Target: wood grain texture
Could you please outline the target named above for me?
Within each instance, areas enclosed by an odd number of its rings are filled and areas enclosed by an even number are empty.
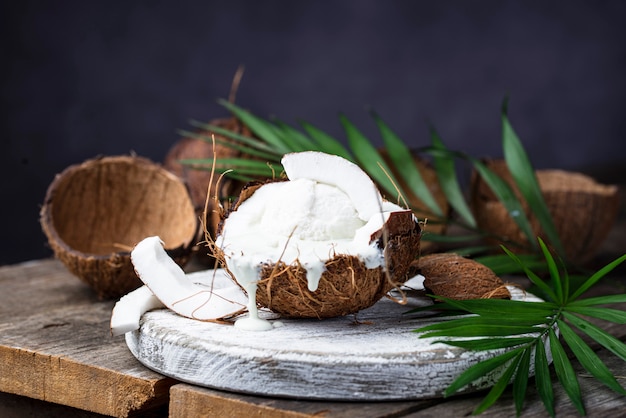
[[[128,351],[123,339],[110,337],[109,324],[113,302],[100,302],[91,289],[69,273],[57,260],[43,260],[0,268],[0,391],[34,398],[111,416],[127,416],[135,411],[147,409],[167,403],[169,387],[176,382],[142,367]]]
[[[349,418],[358,417],[377,418],[397,416],[404,416],[414,411],[421,410],[440,402],[437,400],[379,402],[338,402],[282,399],[236,394],[182,383],[172,387],[170,399],[169,416],[180,418],[213,417],[227,418],[250,417],[279,418]]]

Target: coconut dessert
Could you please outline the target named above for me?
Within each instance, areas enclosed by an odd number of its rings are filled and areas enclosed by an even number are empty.
[[[319,152],[310,151],[284,155],[282,162],[287,179],[247,186],[221,223],[212,250],[246,299],[247,316],[238,318],[234,326],[249,330],[265,330],[273,328],[271,323],[259,317],[258,310],[260,306],[287,317],[304,318],[327,318],[355,313],[372,305],[408,279],[411,264],[418,256],[421,232],[417,219],[412,212],[384,199],[371,179],[356,165],[340,157]],[[183,316],[203,320],[223,319],[241,313],[241,298],[229,287],[229,296],[221,296],[218,289],[206,289],[192,283],[181,269],[164,252],[158,237],[148,237],[137,245],[131,255],[137,274],[161,303]],[[112,329],[128,331],[138,326],[140,312],[119,301],[113,313]],[[217,310],[208,308],[213,302],[227,300],[233,303]],[[144,290],[125,299],[136,303],[148,293]],[[132,311],[125,320],[119,318]],[[141,306],[153,306],[152,302]]]
[[[282,162],[288,181],[277,181],[248,187],[223,221],[214,245],[228,270],[250,297],[250,323],[254,322],[254,308],[257,302],[275,312],[291,317],[333,317],[357,312],[372,305],[392,289],[407,280],[410,264],[417,256],[419,250],[420,228],[412,212],[383,199],[373,182],[358,166],[340,157],[318,152],[302,152],[285,155]]]

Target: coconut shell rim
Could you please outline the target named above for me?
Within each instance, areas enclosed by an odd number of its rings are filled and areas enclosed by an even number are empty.
[[[52,215],[52,208],[54,204],[54,198],[58,186],[66,176],[87,168],[103,161],[138,162],[143,165],[155,168],[163,168],[162,174],[169,178],[181,184],[189,194],[188,185],[174,174],[165,169],[160,165],[145,157],[133,155],[118,155],[110,156],[101,155],[88,159],[82,162],[70,165],[57,174],[46,190],[45,198],[40,210],[40,223],[45,234],[49,241],[53,242],[64,251],[70,254],[87,259],[92,258],[103,261],[108,260],[115,256],[130,257],[131,250],[112,251],[105,254],[100,254],[81,251],[70,247],[62,238],[55,227]],[[177,258],[186,255],[193,247],[197,238],[200,224],[200,220],[196,218],[192,235],[181,244],[175,247],[164,247],[170,256]],[[58,250],[50,243],[53,251],[56,254]]]

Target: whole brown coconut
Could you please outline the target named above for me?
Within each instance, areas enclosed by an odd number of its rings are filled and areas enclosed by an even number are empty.
[[[180,179],[158,165],[144,158],[133,156],[113,156],[92,159],[69,167],[55,177],[48,189],[40,215],[40,223],[55,256],[61,260],[70,271],[92,287],[100,299],[117,298],[142,285],[135,273],[130,258],[130,251],[136,243],[148,236],[159,235],[170,255],[182,266],[186,262],[197,235],[198,220],[186,187]]]
[[[593,178],[580,173],[557,170],[537,170],[536,174],[538,182],[568,259],[582,264],[592,259],[608,234],[617,216],[619,204],[618,186],[598,184]],[[477,174],[472,173],[471,206],[479,227],[484,230],[505,241],[512,241],[526,247],[530,244],[520,229],[490,189]],[[507,182],[512,188],[521,202],[531,225],[534,235],[547,239],[540,226],[538,220],[531,211],[515,185],[504,159],[486,161],[487,166]],[[497,239],[488,239],[490,244],[500,244]],[[517,247],[511,246],[510,250],[515,251]]]
[[[451,253],[437,253],[421,257],[417,263],[419,271],[424,277],[424,288],[436,295],[459,300],[487,298],[510,298],[510,293],[503,282],[492,270],[476,261]]]
[[[298,261],[289,265],[282,262],[263,264],[256,292],[256,299],[258,304],[284,316],[295,318],[329,318],[355,313],[373,305],[392,289],[404,283],[409,277],[409,270],[411,263],[419,254],[421,230],[411,211],[392,212],[384,227],[371,236],[371,241],[383,250],[386,267],[368,268],[355,256],[337,254],[325,263],[325,271],[322,275],[317,290],[310,292],[305,270]],[[246,185],[229,214],[235,211],[261,187],[268,183]],[[221,250],[216,248],[217,253],[221,255]],[[217,257],[223,260],[223,255]]]
[[[224,144],[234,142],[225,136],[213,133],[208,130],[202,130],[197,132],[196,136],[186,136],[177,141],[170,149],[164,158],[163,167],[180,177],[188,186],[193,204],[200,218],[202,215],[208,202],[206,225],[210,236],[214,238],[221,215],[220,211],[213,198],[216,196],[226,207],[229,199],[238,195],[245,183],[229,178],[219,179],[219,173],[213,174],[213,182],[211,183],[212,158],[234,158],[241,157],[241,151]],[[235,117],[211,120],[209,124],[219,127],[244,136],[251,137],[252,132]],[[190,165],[180,163],[186,159],[199,159],[206,160],[207,164]],[[211,191],[211,199],[207,202],[209,187]],[[215,139],[215,146],[212,141],[212,135]]]

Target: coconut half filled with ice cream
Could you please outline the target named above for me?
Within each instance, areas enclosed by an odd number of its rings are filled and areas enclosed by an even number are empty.
[[[372,305],[392,289],[407,280],[410,263],[417,257],[421,232],[417,220],[411,211],[383,199],[372,180],[355,164],[337,156],[312,151],[288,154],[283,157],[282,162],[288,181],[278,181],[248,186],[221,224],[215,244],[219,256],[232,276],[246,291],[250,299],[250,322],[255,320],[254,308],[257,304],[289,317],[324,318],[355,313]]]
[[[272,329],[272,323],[258,317],[257,307],[261,306],[281,315],[294,318],[326,318],[352,314],[371,306],[393,289],[398,287],[408,279],[410,266],[419,253],[421,231],[417,220],[412,212],[384,199],[371,179],[355,164],[337,156],[312,151],[287,154],[281,160],[287,179],[248,185],[222,221],[211,249],[233,281],[234,287],[205,289],[198,287],[165,254],[158,237],[148,237],[137,245],[131,255],[136,272],[147,288],[118,302],[112,316],[112,329],[115,334],[138,328],[140,313],[155,306],[165,306],[185,317],[202,320],[214,320],[239,316],[234,326],[249,330]],[[146,298],[151,292],[160,303]],[[240,317],[243,307],[248,311],[245,317]]]

